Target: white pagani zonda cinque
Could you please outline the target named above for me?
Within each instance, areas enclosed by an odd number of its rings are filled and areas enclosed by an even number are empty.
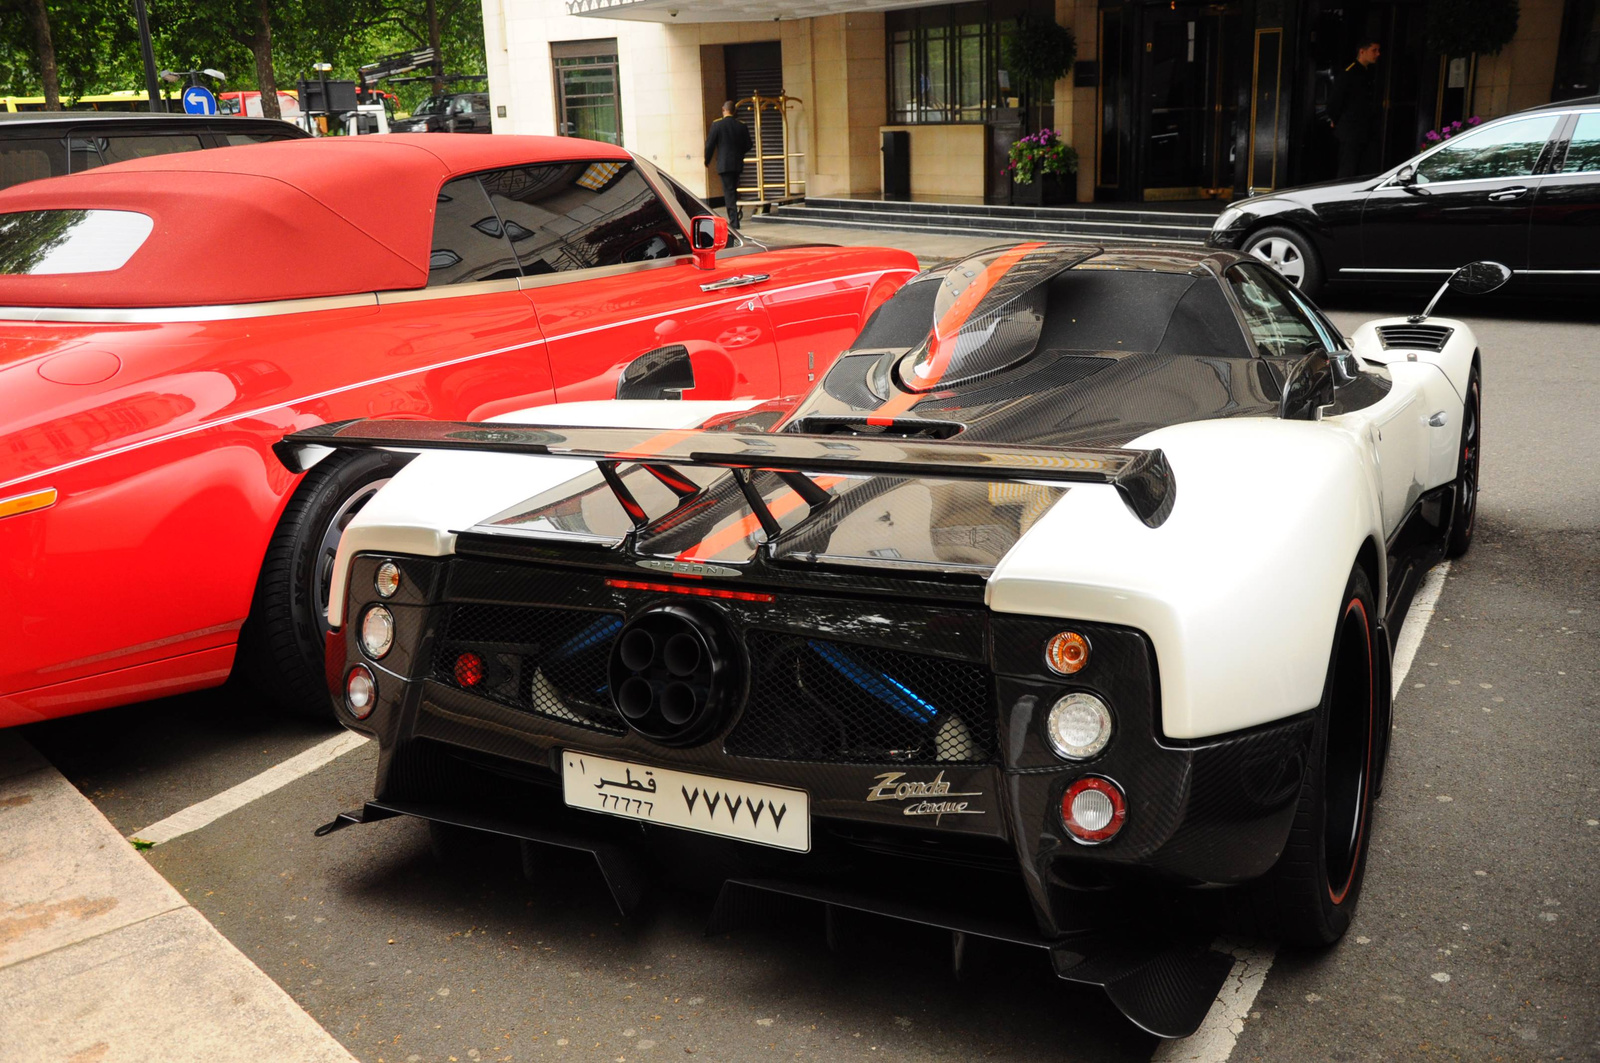
[[[1130,1019],[1165,1037],[1195,1030],[1229,968],[1201,915],[1222,907],[1281,940],[1328,944],[1344,933],[1359,895],[1390,730],[1390,640],[1422,571],[1471,544],[1478,462],[1480,353],[1465,324],[1426,316],[1370,322],[1348,343],[1316,308],[1262,264],[1232,253],[1024,243],[921,273],[879,311],[806,397],[757,405],[671,401],[689,383],[683,348],[655,350],[628,367],[616,401],[543,407],[482,424],[373,420],[323,426],[286,438],[279,452],[296,469],[339,446],[421,451],[345,530],[333,577],[329,674],[343,722],[381,744],[375,798],[324,829],[402,813],[592,851],[624,910],[638,900],[646,862],[726,869],[719,920],[763,890],[951,929],[957,964],[974,935],[1043,947],[1064,980],[1102,985]],[[1490,291],[1509,271],[1477,262],[1451,278],[1456,291]]]

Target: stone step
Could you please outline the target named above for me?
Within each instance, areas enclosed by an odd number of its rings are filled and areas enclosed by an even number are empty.
[[[1210,227],[1142,224],[1131,221],[1094,221],[1001,216],[977,216],[964,214],[902,213],[812,207],[809,202],[802,206],[786,206],[773,211],[764,219],[772,223],[826,226],[911,232],[932,232],[953,235],[1016,237],[1067,237],[1094,240],[1154,242],[1194,245],[1203,243]]]

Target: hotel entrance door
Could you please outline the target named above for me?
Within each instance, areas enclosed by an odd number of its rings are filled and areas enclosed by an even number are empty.
[[[1239,65],[1234,54],[1240,28],[1240,4],[1177,4],[1138,8],[1141,26],[1138,42],[1142,136],[1141,184],[1144,200],[1184,200],[1232,196],[1235,179],[1236,126],[1238,119]]]

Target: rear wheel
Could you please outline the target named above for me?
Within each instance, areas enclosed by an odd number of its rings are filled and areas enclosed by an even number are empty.
[[[265,555],[249,618],[240,637],[240,676],[254,692],[289,714],[333,722],[334,705],[327,688],[324,668],[325,640],[330,627],[326,616],[337,548],[344,529],[374,494],[410,459],[410,455],[373,451],[346,458],[330,457],[308,472],[283,514]]]
[[[1318,708],[1306,776],[1286,847],[1275,868],[1244,891],[1245,916],[1255,932],[1292,944],[1319,947],[1337,941],[1348,928],[1361,891],[1373,815],[1373,792],[1383,723],[1378,654],[1383,651],[1374,597],[1366,573],[1358,565],[1349,577],[1339,613],[1322,703]]]
[[[1308,296],[1315,297],[1321,290],[1324,280],[1320,261],[1308,237],[1297,230],[1279,226],[1274,226],[1261,229],[1249,235],[1242,246],[1242,251],[1270,265],[1288,281]]]
[[[1445,553],[1448,558],[1460,557],[1470,549],[1474,529],[1479,481],[1481,421],[1481,374],[1475,364],[1470,375],[1463,408],[1460,444],[1460,464],[1454,487],[1454,505]]]

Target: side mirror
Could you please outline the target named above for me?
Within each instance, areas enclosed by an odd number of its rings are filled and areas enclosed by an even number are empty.
[[[616,398],[620,400],[651,399],[681,399],[683,391],[695,388],[694,370],[687,348],[680,344],[658,348],[641,355],[627,365],[618,379]]]
[[[1489,260],[1478,260],[1459,267],[1436,292],[1422,313],[1408,318],[1408,322],[1414,324],[1422,322],[1430,315],[1447,290],[1469,295],[1481,295],[1490,293],[1505,285],[1513,275],[1513,271],[1503,264]]]
[[[712,215],[695,216],[691,221],[691,234],[694,262],[697,268],[709,270],[715,268],[716,254],[728,245],[728,223],[726,219]]]
[[[1396,180],[1399,185],[1406,187],[1410,187],[1417,184],[1417,175],[1415,165],[1407,164],[1400,169],[1396,175]]]
[[[1447,284],[1450,290],[1467,295],[1482,295],[1494,291],[1503,286],[1512,278],[1513,271],[1502,264],[1487,259],[1469,263],[1457,269],[1448,279]]]
[[[1336,385],[1335,373],[1328,352],[1318,349],[1306,355],[1289,370],[1280,401],[1280,416],[1284,419],[1321,420],[1323,408],[1333,404]]]

